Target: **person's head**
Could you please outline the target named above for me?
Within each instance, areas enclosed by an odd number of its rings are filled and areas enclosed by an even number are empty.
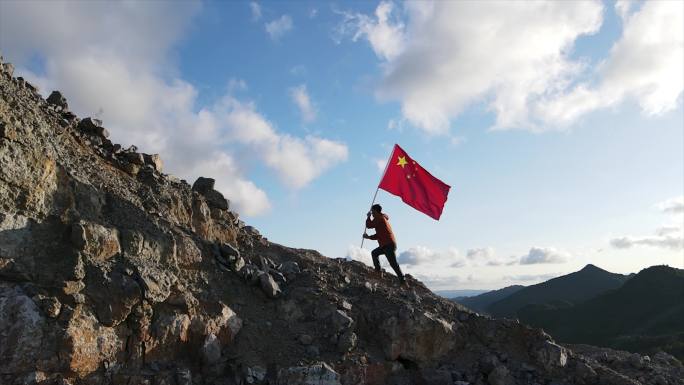
[[[375,215],[380,215],[382,212],[382,206],[379,204],[373,204],[371,208],[371,212]]]

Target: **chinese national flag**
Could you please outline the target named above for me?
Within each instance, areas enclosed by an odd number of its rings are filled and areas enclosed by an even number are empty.
[[[410,157],[407,154],[400,146],[395,144],[394,148],[383,177],[378,187],[384,190],[400,197],[402,201],[419,211],[424,213],[433,218],[439,220],[450,189],[450,186],[433,176]]]

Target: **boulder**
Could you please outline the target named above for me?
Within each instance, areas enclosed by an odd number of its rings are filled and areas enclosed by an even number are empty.
[[[2,66],[3,71],[10,77],[12,77],[14,73],[14,69],[15,69],[14,65],[10,63],[4,63]]]
[[[68,104],[66,98],[62,95],[60,91],[53,91],[52,92],[46,100],[48,104],[54,105],[60,107],[64,110],[68,110]]]
[[[278,372],[276,384],[279,385],[341,385],[339,374],[326,363],[322,362],[307,366],[292,367],[285,369],[280,369]]]
[[[192,190],[204,195],[205,193],[214,189],[215,182],[216,181],[212,178],[199,177],[193,184],[192,186]]]
[[[259,276],[259,280],[262,291],[270,298],[274,298],[278,297],[281,292],[281,290],[277,282],[273,279],[271,275],[263,271]]]
[[[59,357],[61,361],[71,372],[75,372],[79,377],[83,377],[97,370],[104,361],[112,362],[116,360],[116,356],[125,349],[125,342],[119,339],[114,329],[101,326],[94,315],[81,306],[77,306],[76,309],[70,310],[66,317],[67,325],[62,336],[62,340],[59,346]]]
[[[95,223],[80,221],[72,225],[71,240],[74,247],[85,255],[88,259],[100,262],[105,261],[121,252],[121,247],[119,241],[119,235],[118,230],[100,225]]]
[[[455,344],[455,325],[428,312],[422,312],[399,318],[393,316],[387,319],[381,324],[380,329],[384,335],[384,350],[387,358],[392,361],[400,357],[419,363],[425,363],[440,358],[451,350]]]
[[[151,329],[150,336],[145,343],[145,362],[159,362],[177,358],[186,353],[190,335],[191,319],[187,314],[171,313],[163,313],[156,316]]]
[[[123,158],[129,163],[139,166],[139,168],[145,165],[145,160],[143,154],[135,152],[127,152],[123,154]]]
[[[337,333],[343,332],[351,327],[353,323],[353,319],[349,316],[348,316],[346,312],[342,310],[336,310],[331,313],[331,323],[333,331]]]
[[[43,342],[43,328],[46,322],[37,305],[17,287],[8,287],[0,286],[0,373],[13,373],[30,371],[35,368],[35,362],[40,353]]]
[[[214,334],[218,339],[222,346],[230,344],[238,334],[242,327],[242,321],[232,309],[224,304],[220,303],[218,305],[219,311],[213,314],[198,314],[194,316],[191,321],[191,330],[193,339],[203,341],[209,334]]]
[[[142,154],[143,156],[144,163],[153,167],[153,169],[157,172],[161,172],[163,167],[163,163],[159,154]]]
[[[187,236],[179,234],[175,237],[176,241],[177,249],[176,258],[179,266],[185,267],[189,267],[198,265],[202,260],[202,253],[193,239]]]
[[[79,122],[78,126],[77,126],[79,130],[85,133],[98,136],[102,138],[109,138],[109,133],[102,125],[102,121],[98,119],[87,117]]]
[[[350,328],[340,335],[337,342],[337,348],[339,352],[344,353],[348,352],[352,350],[356,347],[357,341],[357,336]]]
[[[538,362],[546,368],[551,369],[555,367],[562,367],[566,366],[568,358],[567,351],[566,349],[550,340],[546,340],[535,350],[534,354]]]
[[[105,270],[94,269],[90,269],[86,277],[87,284],[86,289],[87,294],[94,304],[95,312],[101,324],[107,326],[116,326],[125,320],[131,312],[133,308],[141,301],[142,291],[136,280],[119,271],[109,272]]]
[[[204,194],[205,197],[210,207],[214,207],[223,210],[229,210],[229,201],[219,192],[215,190],[210,190]]]
[[[211,365],[215,364],[220,361],[221,357],[221,346],[219,341],[217,337],[212,333],[206,337],[202,346],[202,360],[205,365]]]

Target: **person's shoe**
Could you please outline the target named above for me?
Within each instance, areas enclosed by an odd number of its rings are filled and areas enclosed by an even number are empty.
[[[383,278],[383,274],[382,270],[374,270],[373,275],[374,276],[379,279],[381,279]]]
[[[401,280],[400,283],[400,287],[401,287],[405,289],[409,289],[410,287],[410,286],[406,280]]]

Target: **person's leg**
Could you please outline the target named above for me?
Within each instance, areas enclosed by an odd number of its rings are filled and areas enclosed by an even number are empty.
[[[388,245],[385,249],[385,254],[391,266],[395,272],[400,281],[400,282],[404,282],[404,277],[399,265],[397,262],[395,253],[396,249],[396,245]]]
[[[373,262],[374,267],[376,272],[380,272],[381,271],[379,259],[379,255],[382,253],[382,249],[383,248],[379,247],[371,251],[371,254]]]

